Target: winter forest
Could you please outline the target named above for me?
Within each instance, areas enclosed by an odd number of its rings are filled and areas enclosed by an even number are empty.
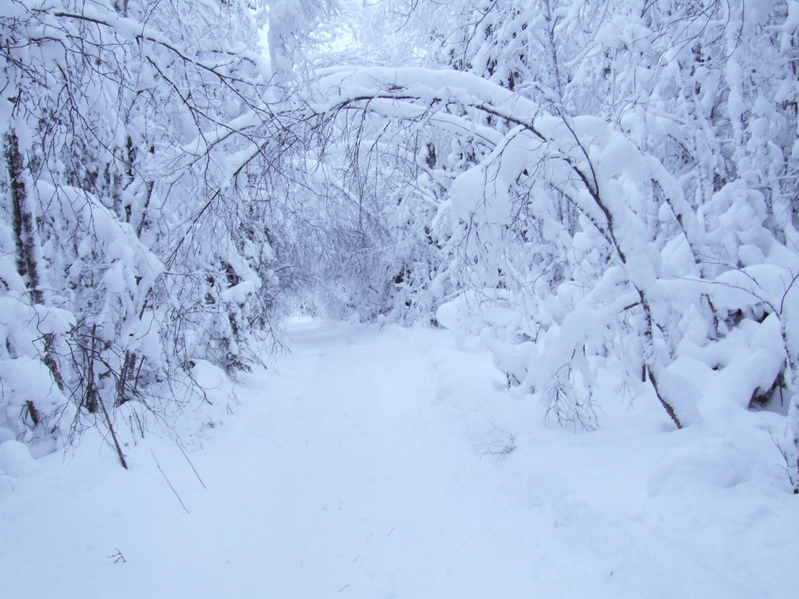
[[[24,580],[18,568],[52,567],[60,559],[41,549],[60,534],[9,523],[30,504],[99,476],[98,489],[163,487],[168,524],[212,507],[186,490],[212,469],[210,445],[223,438],[246,454],[248,404],[278,402],[278,391],[303,397],[309,366],[323,347],[330,404],[341,394],[351,419],[378,409],[358,398],[380,388],[404,449],[420,443],[425,459],[408,463],[423,480],[443,478],[420,465],[450,442],[464,449],[448,459],[464,487],[444,482],[440,493],[465,495],[494,484],[478,510],[456,501],[453,524],[489,511],[512,556],[489,563],[481,551],[503,556],[502,539],[430,544],[442,573],[416,575],[409,556],[429,541],[407,532],[405,551],[394,548],[387,518],[381,553],[318,558],[319,568],[305,586],[223,587],[237,596],[489,597],[787,597],[799,536],[799,317],[799,1],[775,0],[0,0],[0,580],[0,596],[51,596],[63,579]],[[529,505],[550,506],[547,556],[592,551],[637,564],[634,575],[603,563],[578,582],[567,558],[550,557],[547,576],[528,583],[522,553],[534,551],[515,529],[534,525]],[[271,407],[259,434],[299,450],[325,435],[334,418],[329,403],[312,408]],[[590,503],[638,467],[647,490],[629,505],[663,502],[641,527]],[[661,566],[648,565],[641,539],[658,526],[708,541],[705,569],[727,573],[708,580],[671,537]],[[120,584],[122,568],[149,573],[113,535],[94,551],[100,579]],[[99,591],[76,580],[65,596],[225,596],[192,585]],[[575,468],[574,490],[543,476],[549,494],[534,497],[531,462],[545,444],[553,477]],[[396,452],[362,441],[341,462],[373,459],[376,472],[400,466]],[[472,559],[493,576],[493,591],[457,585]],[[397,509],[417,482],[409,477],[384,488],[383,500]],[[607,477],[579,464],[592,452],[610,462]],[[364,393],[337,390],[360,365]],[[439,403],[406,400],[429,383]],[[289,546],[301,553],[303,532],[285,528]],[[746,530],[749,535],[729,556],[720,547]],[[319,471],[293,463],[284,468],[313,480]],[[723,510],[742,515],[734,524],[712,520]],[[189,463],[197,477],[180,482],[177,471]],[[669,569],[690,571],[679,587]],[[54,492],[42,471],[61,478]],[[60,519],[86,518],[63,507]],[[309,542],[328,543],[323,529]]]

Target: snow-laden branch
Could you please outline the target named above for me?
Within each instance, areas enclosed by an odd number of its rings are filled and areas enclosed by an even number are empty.
[[[469,115],[478,112],[494,119],[477,118],[479,126],[495,130],[483,138],[492,140],[493,150],[477,164],[458,176],[450,189],[450,209],[454,220],[466,227],[463,242],[490,248],[516,218],[512,190],[519,179],[544,164],[547,172],[540,171],[554,189],[565,197],[594,224],[612,249],[628,278],[628,292],[620,297],[617,306],[639,305],[644,315],[641,336],[645,372],[659,400],[677,427],[683,426],[660,380],[662,368],[656,351],[655,330],[657,323],[652,312],[660,266],[652,259],[654,239],[646,221],[654,198],[654,183],[670,200],[670,206],[695,244],[701,246],[701,238],[675,183],[652,157],[643,152],[622,133],[600,118],[549,113],[531,100],[473,74],[458,71],[417,68],[344,68],[321,69],[308,105],[317,113],[334,113],[346,108],[355,108],[391,119],[418,121],[427,113],[470,121]],[[431,125],[453,122],[430,119]]]
[[[221,72],[219,63],[215,61],[208,61],[200,60],[188,54],[162,33],[137,20],[112,12],[98,10],[89,5],[84,5],[80,13],[61,11],[55,11],[51,14],[58,19],[65,19],[89,23],[111,29],[121,39],[128,42],[136,42],[143,40],[156,44],[168,50],[185,62],[204,70],[225,82],[235,82],[250,83],[249,81]],[[252,52],[236,53],[237,58],[243,58],[258,63],[261,58]]]
[[[661,169],[653,168],[652,158],[644,154],[620,133],[598,118],[586,116],[574,117],[552,114],[529,99],[473,74],[459,71],[418,68],[336,67],[317,71],[318,80],[308,105],[319,114],[334,113],[345,107],[353,107],[393,119],[416,121],[430,113],[429,123],[444,128],[461,128],[479,133],[480,139],[491,144],[495,150],[486,160],[486,164],[500,160],[514,162],[512,170],[503,164],[504,179],[509,183],[540,161],[562,161],[579,183],[561,190],[600,230],[623,262],[638,249],[632,239],[617,238],[618,228],[622,230],[628,208],[612,187],[614,181],[624,179],[643,189],[655,178],[666,182],[661,186],[671,192],[674,187]],[[462,115],[463,111],[475,110],[504,122],[511,131],[504,133]],[[675,201],[677,213],[683,208],[685,202]],[[513,147],[513,158],[509,159],[506,150]]]

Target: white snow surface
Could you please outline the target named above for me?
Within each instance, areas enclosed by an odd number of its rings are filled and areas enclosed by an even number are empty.
[[[125,448],[131,470],[122,470],[108,442],[88,435],[75,450],[32,459],[11,439],[0,445],[7,472],[0,473],[0,598],[93,597],[456,598],[786,598],[796,596],[796,559],[799,554],[799,501],[791,494],[768,428],[779,417],[767,412],[752,415],[749,424],[722,431],[698,424],[677,432],[653,398],[605,397],[599,431],[581,435],[543,427],[544,407],[529,397],[504,390],[490,354],[476,342],[446,331],[344,324],[297,318],[285,324],[291,352],[277,359],[273,367],[244,377],[234,396],[211,395],[224,416],[195,426],[206,418],[199,412],[188,414],[180,438],[188,459],[171,436],[152,434]]]

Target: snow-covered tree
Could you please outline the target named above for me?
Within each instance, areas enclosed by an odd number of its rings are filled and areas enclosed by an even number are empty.
[[[460,302],[494,330],[497,362],[510,382],[542,396],[553,419],[580,427],[595,425],[591,391],[601,369],[618,373],[620,384],[658,399],[678,427],[699,420],[723,420],[734,405],[744,409],[774,396],[792,397],[796,357],[792,293],[799,268],[797,251],[794,158],[797,124],[793,93],[794,3],[658,2],[593,3],[521,0],[501,3],[388,2],[382,15],[396,15],[395,32],[405,27],[421,68],[345,68],[320,71],[318,112],[360,111],[369,121],[437,129],[425,156],[435,155],[436,173],[417,164],[417,183],[404,202],[437,204],[436,215],[426,224],[434,234],[438,269],[420,283],[419,292],[435,307],[454,289]],[[721,395],[699,391],[712,378],[725,390]],[[428,195],[431,177],[442,190]],[[786,449],[795,457],[795,431]],[[442,279],[451,286],[442,296]]]
[[[160,383],[176,381],[204,359],[232,372],[259,359],[255,346],[275,314],[295,309],[473,325],[489,344],[508,383],[542,399],[550,420],[580,430],[598,426],[594,388],[602,378],[660,403],[677,428],[706,420],[723,425],[738,411],[770,402],[789,416],[783,449],[795,487],[799,482],[799,349],[797,151],[797,1],[772,0],[751,5],[740,0],[590,2],[586,0],[385,0],[360,9],[365,25],[353,35],[364,51],[323,54],[339,25],[324,20],[354,18],[351,4],[312,0],[190,2],[58,0],[46,3],[12,0],[0,21],[1,123],[4,146],[2,244],[3,355],[0,426],[10,426],[22,437],[46,436],[61,423],[111,422],[134,403],[146,404]],[[259,26],[267,25],[271,68],[265,68],[256,49]],[[48,384],[34,389],[23,382],[32,371]]]
[[[4,301],[13,303],[16,315],[6,321],[2,425],[10,426],[21,436],[48,436],[101,415],[102,426],[112,426],[113,410],[131,401],[157,409],[147,397],[164,381],[178,378],[200,358],[228,368],[242,368],[256,355],[247,352],[251,321],[265,318],[268,309],[261,295],[260,256],[248,252],[239,226],[242,196],[237,178],[258,153],[245,131],[270,121],[265,95],[265,71],[256,48],[257,28],[248,2],[174,3],[139,1],[82,3],[69,0],[40,4],[13,0],[0,19],[3,90],[1,120],[5,150],[4,189]],[[52,389],[27,385],[23,374],[39,362],[48,370]],[[157,411],[169,410],[167,401]]]

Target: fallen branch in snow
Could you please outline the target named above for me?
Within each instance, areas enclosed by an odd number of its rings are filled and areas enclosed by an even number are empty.
[[[179,448],[190,465],[193,471],[204,489],[208,489],[207,488],[196,469],[178,440],[176,440],[176,443]]]
[[[175,495],[183,508],[188,515],[190,512],[185,505],[179,495],[161,467],[152,449],[150,449],[151,454],[152,454],[156,464],[159,470]]]
[[[494,457],[497,462],[513,452],[517,447],[515,441],[515,434],[508,433],[489,420],[487,421],[495,428],[487,434],[493,433],[495,431],[500,433],[504,438],[498,439],[485,444],[481,444],[476,446],[482,456],[490,455]]]

